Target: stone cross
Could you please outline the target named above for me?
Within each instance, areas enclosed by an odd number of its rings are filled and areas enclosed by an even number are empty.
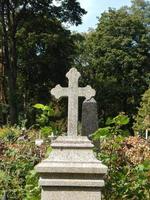
[[[69,72],[66,75],[69,81],[69,87],[62,87],[59,85],[58,85],[54,88],[51,91],[51,93],[55,98],[59,99],[61,97],[68,97],[68,126],[67,135],[69,136],[73,136],[73,137],[77,136],[78,115],[78,97],[85,97],[87,101],[88,100],[93,97],[95,96],[95,90],[91,88],[91,86],[82,87],[78,87],[78,80],[81,75],[80,74],[77,70],[76,68],[71,68]]]

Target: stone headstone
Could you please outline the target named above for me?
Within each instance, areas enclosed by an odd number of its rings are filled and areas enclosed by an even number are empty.
[[[97,103],[94,98],[89,99],[91,100],[85,100],[82,105],[82,117],[81,122],[82,126],[82,130],[81,132],[83,136],[85,136],[90,137],[92,133],[94,133],[98,128],[98,120],[97,107]]]
[[[64,88],[59,85],[50,91],[56,98],[60,98],[62,96],[66,96],[69,98],[68,105],[68,136],[59,136],[56,140],[52,141],[51,145],[53,149],[48,158],[40,163],[36,166],[36,170],[40,176],[39,183],[42,188],[41,196],[41,200],[97,200],[101,200],[101,191],[104,186],[104,176],[107,172],[107,167],[101,163],[102,162],[96,159],[92,150],[93,149],[93,145],[89,139],[85,136],[77,136],[78,108],[78,96],[84,96],[88,100],[95,95],[95,91],[89,86],[82,88],[78,87],[78,79],[80,75],[78,71],[73,67],[67,74],[69,81],[69,88]]]

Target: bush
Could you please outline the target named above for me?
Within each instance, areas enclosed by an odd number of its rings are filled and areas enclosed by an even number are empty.
[[[34,130],[26,131],[23,136],[22,131],[17,128],[12,127],[0,129],[1,148],[0,151],[0,161],[1,159],[0,166],[0,198],[1,200],[5,190],[7,191],[9,200],[39,200],[40,190],[38,186],[38,177],[34,170],[34,166],[42,160],[45,156],[46,150],[49,144],[46,143],[39,147],[35,146],[35,141],[36,135]]]
[[[142,133],[143,136],[144,134],[146,129],[150,129],[150,88],[147,90],[146,90],[142,97],[142,100],[140,104],[140,107],[139,107],[137,115],[135,117],[135,122],[133,127],[136,132],[138,132]]]
[[[50,118],[50,117],[54,115],[54,110],[50,107],[52,106],[49,106],[41,104],[36,104],[33,106],[37,111],[36,120],[37,124],[39,127],[41,131],[42,136],[47,137],[51,134],[53,130],[52,129]]]
[[[150,198],[150,191],[149,187],[150,181],[150,144],[143,139],[139,137],[133,137],[127,136],[127,132],[125,126],[129,121],[126,115],[120,115],[110,120],[110,118],[107,122],[107,126],[98,130],[93,137],[96,139],[100,139],[101,143],[100,144],[100,148],[98,154],[98,159],[102,160],[102,162],[108,166],[108,174],[106,180],[106,185],[104,189],[104,199],[107,200],[149,200]]]
[[[6,126],[2,128],[0,128],[0,140],[7,141],[8,142],[12,142],[18,137],[19,137],[21,130],[13,127]]]

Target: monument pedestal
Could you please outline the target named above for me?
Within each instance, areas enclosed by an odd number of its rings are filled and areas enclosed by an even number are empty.
[[[101,200],[101,190],[104,185],[104,176],[107,172],[107,167],[94,157],[93,150],[92,151],[93,145],[89,139],[84,136],[79,136],[75,137],[63,136],[65,137],[59,136],[51,145],[53,149],[48,159],[45,160],[36,166],[36,171],[40,174],[40,178],[39,183],[42,188],[41,200]]]

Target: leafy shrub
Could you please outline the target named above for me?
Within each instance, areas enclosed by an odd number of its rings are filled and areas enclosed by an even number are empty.
[[[36,119],[37,125],[38,125],[40,129],[41,135],[42,136],[45,138],[47,138],[53,131],[53,126],[51,120],[50,122],[50,117],[54,115],[54,110],[50,107],[52,106],[49,106],[41,104],[36,104],[33,106],[37,111]]]
[[[123,145],[122,144],[123,149],[122,147],[122,152],[124,153],[128,163],[131,163],[132,165],[136,165],[140,164],[146,160],[149,160],[150,158],[150,145],[148,141],[138,136],[133,136],[135,137],[129,137],[125,139]]]
[[[135,131],[142,133],[143,136],[145,131],[145,130],[150,128],[150,88],[147,90],[146,90],[142,97],[142,102],[141,100],[140,106],[138,112],[138,113],[135,118],[135,122],[133,127]]]
[[[13,128],[9,128],[14,131],[13,134],[13,140],[6,140],[8,137],[7,127],[3,129],[5,130],[1,129],[1,142],[0,161],[1,159],[0,166],[0,199],[1,199],[4,192],[5,191],[7,191],[9,200],[39,200],[40,190],[38,186],[38,177],[34,170],[34,166],[42,160],[45,156],[46,150],[49,143],[44,144],[39,147],[35,146],[35,141],[36,135],[34,130],[27,131],[25,134],[27,134],[27,137],[22,137],[22,133],[20,131],[20,135],[18,135],[18,129]]]
[[[36,170],[33,170],[29,171],[29,172],[26,177],[26,184],[25,188],[26,196],[24,199],[25,200],[40,200],[40,186],[38,184],[39,177],[35,171]]]
[[[20,129],[18,129],[14,127],[5,126],[7,127],[0,128],[0,140],[4,139],[2,140],[6,141],[10,141],[10,142],[15,140],[19,135],[20,133]]]
[[[108,173],[106,181],[106,185],[104,189],[104,199],[107,200],[149,200],[150,198],[150,191],[149,187],[150,181],[150,158],[149,156],[150,144],[143,139],[138,137],[127,137],[128,133],[125,128],[125,126],[129,121],[128,117],[124,115],[120,114],[120,115],[112,119],[107,120],[107,127],[101,128],[93,135],[94,139],[99,140],[100,138],[100,148],[98,154],[97,152],[98,159],[102,160],[102,162],[108,166]]]

